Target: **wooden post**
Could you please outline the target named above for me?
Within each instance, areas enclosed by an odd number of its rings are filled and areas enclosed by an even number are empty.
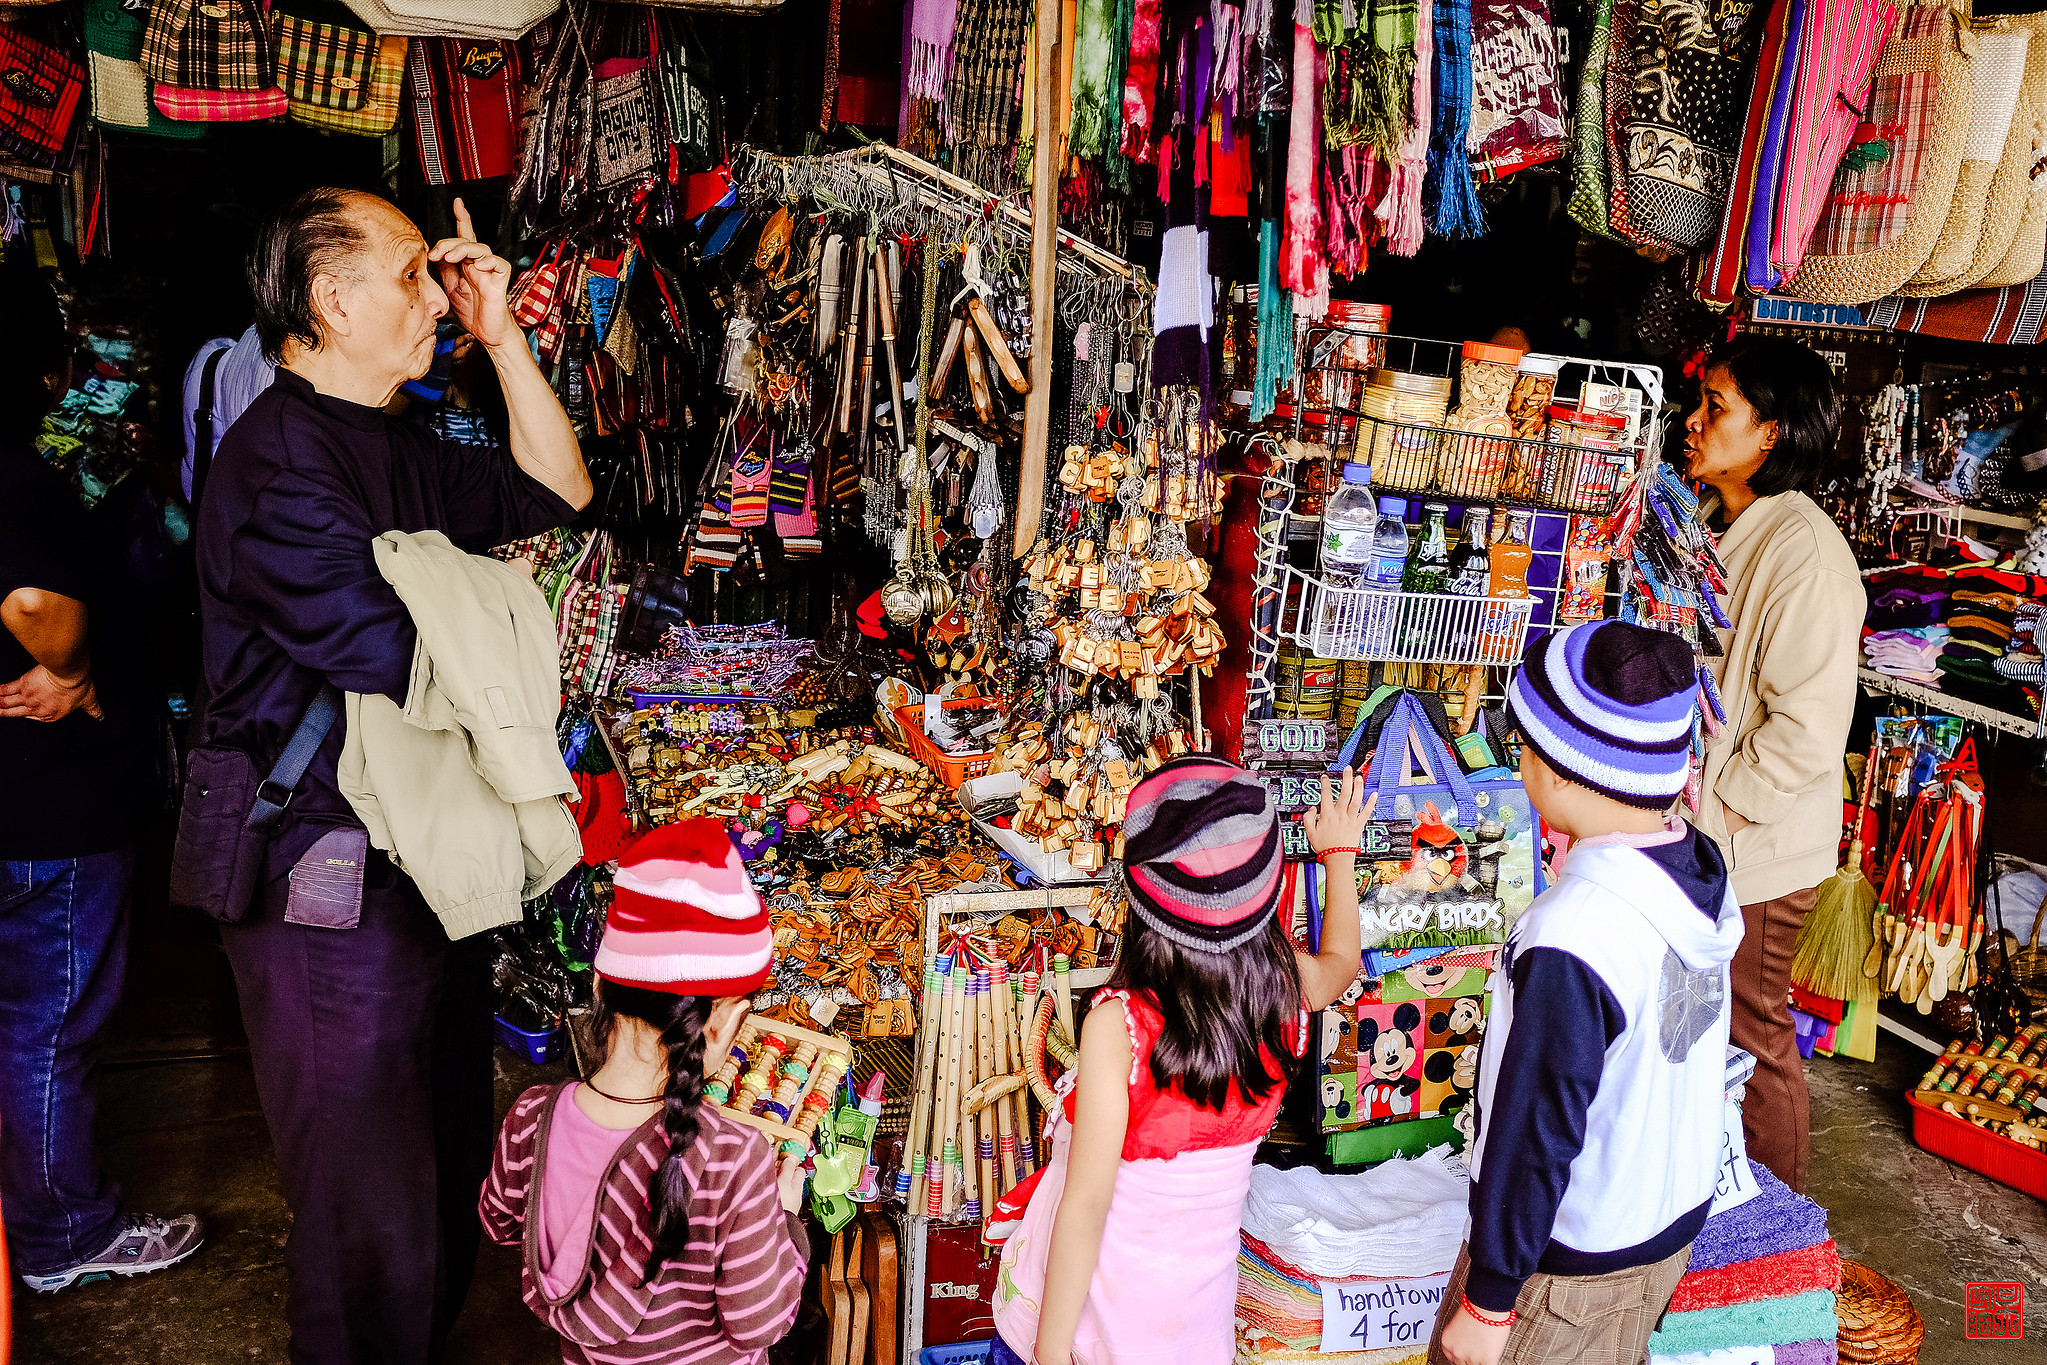
[[[1023,448],[1014,535],[1014,552],[1020,558],[1028,554],[1038,537],[1047,471],[1051,413],[1058,238],[1057,227],[1061,138],[1055,124],[1063,7],[1062,0],[1035,0],[1035,59],[1032,97],[1035,125],[1032,191],[1031,284],[1032,345],[1029,392],[1025,398]]]

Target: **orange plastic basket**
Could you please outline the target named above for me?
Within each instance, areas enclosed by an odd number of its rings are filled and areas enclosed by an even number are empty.
[[[2047,1199],[2047,1153],[2034,1150],[1926,1103],[1915,1093],[1907,1093],[1912,1110],[1914,1140],[1922,1148],[2040,1199]]]
[[[989,771],[994,754],[992,750],[975,754],[949,755],[923,733],[922,704],[894,709],[894,713],[901,726],[912,755],[937,774],[949,787],[957,789],[968,779],[985,775]],[[948,710],[987,705],[987,698],[960,698],[940,703]]]

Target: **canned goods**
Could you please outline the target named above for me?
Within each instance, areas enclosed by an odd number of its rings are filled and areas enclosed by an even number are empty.
[[[1282,643],[1276,658],[1275,667],[1276,693],[1275,714],[1284,719],[1329,721],[1332,717],[1339,669],[1338,661],[1308,655],[1296,646]]]

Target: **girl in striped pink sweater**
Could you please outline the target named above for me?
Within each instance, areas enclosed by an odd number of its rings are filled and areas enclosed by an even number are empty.
[[[523,1245],[522,1294],[529,1307],[561,1335],[566,1365],[652,1361],[682,1365],[755,1365],[795,1320],[809,1248],[798,1210],[802,1185],[800,1163],[789,1157],[778,1175],[766,1137],[702,1103],[706,1073],[728,1054],[748,1012],[748,996],[766,977],[771,947],[767,916],[720,821],[699,818],[652,831],[626,852],[598,955],[595,1032],[603,1048],[602,1064],[588,1081],[535,1087],[522,1094],[504,1123],[479,1209],[486,1232],[501,1245]]]

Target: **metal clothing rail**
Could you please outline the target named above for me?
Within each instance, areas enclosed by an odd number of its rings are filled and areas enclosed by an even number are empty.
[[[733,159],[734,178],[743,186],[758,188],[772,177],[780,180],[775,193],[798,197],[821,184],[829,188],[829,174],[836,169],[848,171],[887,193],[897,204],[926,206],[963,222],[985,222],[1005,228],[1022,246],[1029,244],[1031,217],[1024,208],[934,164],[883,142],[860,148],[815,156],[783,157],[745,144],[736,149]],[[1142,268],[1062,228],[1057,234],[1062,265],[1093,275],[1119,277],[1143,294],[1154,291]],[[902,194],[902,175],[914,176],[933,192],[931,199],[906,200]]]

